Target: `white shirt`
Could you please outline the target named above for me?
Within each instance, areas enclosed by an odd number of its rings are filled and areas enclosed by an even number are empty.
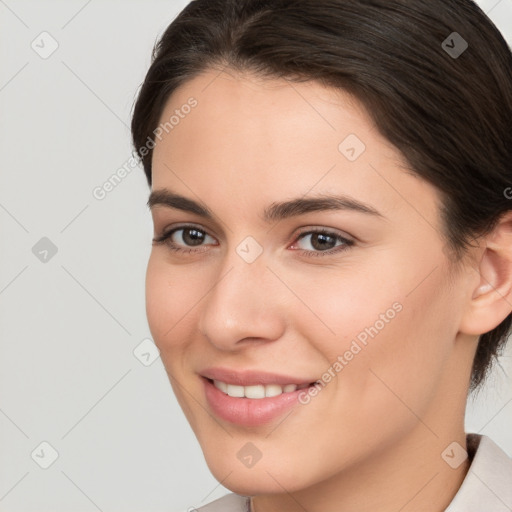
[[[472,434],[467,434],[468,456],[471,461],[470,467],[460,488],[445,512],[512,512],[512,459],[497,445],[487,436]],[[232,493],[225,496],[197,509],[198,512],[250,512],[249,498]]]

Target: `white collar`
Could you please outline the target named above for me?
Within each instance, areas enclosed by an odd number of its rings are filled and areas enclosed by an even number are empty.
[[[497,445],[487,436],[475,434],[467,434],[468,455],[472,460],[469,470],[458,492],[445,512],[512,512],[512,459]]]

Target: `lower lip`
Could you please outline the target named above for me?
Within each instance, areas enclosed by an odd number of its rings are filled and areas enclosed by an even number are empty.
[[[266,424],[279,417],[286,411],[298,403],[298,397],[301,392],[307,391],[307,388],[285,393],[274,397],[268,397],[259,399],[239,398],[229,396],[214,386],[213,382],[203,377],[205,389],[206,398],[210,407],[217,416],[226,421],[243,426],[257,426]]]

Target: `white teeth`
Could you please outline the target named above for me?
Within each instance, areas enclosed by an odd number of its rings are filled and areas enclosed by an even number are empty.
[[[308,384],[298,386],[294,384],[290,384],[282,386],[276,384],[262,385],[243,386],[228,384],[217,380],[213,380],[214,386],[229,396],[239,398],[244,397],[252,399],[259,399],[267,397],[274,397],[284,393],[292,392],[298,389],[308,387]]]
[[[242,386],[227,384],[227,394],[232,397],[244,397],[244,386]]]
[[[255,385],[253,386],[246,386],[243,388],[245,397],[253,399],[260,399],[265,397],[265,386],[261,385]]]
[[[286,385],[283,389],[280,385],[276,385],[270,384],[272,385],[266,385],[265,388],[265,396],[268,397],[273,397],[282,394],[284,390],[286,393],[286,387],[290,387]]]
[[[227,388],[228,388],[227,384],[221,381],[219,381],[215,380],[214,383],[215,386],[220,390],[227,394]]]

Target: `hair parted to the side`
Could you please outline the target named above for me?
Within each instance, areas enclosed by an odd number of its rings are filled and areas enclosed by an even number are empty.
[[[473,239],[490,231],[503,213],[512,209],[512,203],[504,192],[512,183],[512,52],[498,29],[472,0],[293,0],[193,0],[173,21],[155,45],[152,62],[135,104],[131,127],[134,147],[142,162],[150,185],[152,150],[146,147],[148,139],[152,139],[167,100],[177,88],[204,71],[228,67],[236,71],[248,71],[259,76],[300,81],[314,80],[350,93],[361,102],[381,133],[403,154],[413,173],[437,187],[442,201],[443,235],[455,261],[460,259]],[[481,336],[472,369],[471,390],[475,390],[484,380],[497,356],[504,348],[512,323],[510,314],[498,327]],[[455,31],[470,45],[456,59],[442,48],[442,44]]]

